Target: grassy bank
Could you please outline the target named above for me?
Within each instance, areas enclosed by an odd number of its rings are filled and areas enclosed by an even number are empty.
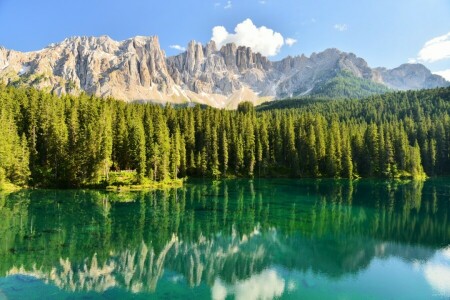
[[[146,178],[139,180],[135,171],[118,171],[116,172],[111,172],[108,174],[108,178],[104,178],[103,182],[102,187],[109,191],[130,191],[147,190],[158,189],[177,188],[183,186],[184,179],[175,179],[157,182]]]

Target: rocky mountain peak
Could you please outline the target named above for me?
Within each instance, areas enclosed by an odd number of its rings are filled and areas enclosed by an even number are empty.
[[[211,41],[203,47],[199,42],[191,41],[188,45],[185,52],[173,57],[168,58],[167,61],[169,72],[176,83],[197,93],[210,93],[228,96],[243,88],[243,86],[260,81],[261,71],[268,71],[271,64],[269,60],[258,53],[253,53],[251,48],[240,46],[232,43],[224,45],[218,52],[215,42]]]
[[[183,70],[188,72],[191,75],[201,71],[204,58],[204,50],[202,44],[195,41],[191,41],[188,45],[186,52],[186,57],[184,65]]]
[[[383,81],[388,87],[400,90],[417,89],[429,88],[433,88],[441,86],[450,86],[450,83],[440,76],[432,74],[424,65],[420,64],[403,64],[396,68],[389,70],[385,68],[380,68],[374,69],[383,77]]]
[[[228,43],[230,44],[223,45],[220,50],[220,53],[224,59],[225,65],[230,69],[235,69],[236,67],[236,56],[237,48],[236,44],[232,43]]]
[[[148,99],[149,95],[161,93],[166,93],[171,89],[173,82],[167,71],[165,60],[165,53],[160,49],[158,37],[143,37],[139,36],[119,42],[112,40],[109,36],[91,37],[80,36],[68,38],[57,44],[52,44],[40,51],[22,54],[15,58],[9,57],[9,73],[21,74],[28,73],[27,80],[32,81],[34,86],[41,88],[49,87],[58,93],[75,93],[82,90],[88,93],[103,96],[113,96],[127,100],[138,99]],[[38,76],[39,80],[33,78]],[[15,79],[9,77],[10,81]]]
[[[5,48],[1,47],[0,48],[0,71],[1,71],[7,67],[9,65],[7,57],[8,52]]]
[[[119,43],[113,40],[107,36],[96,37],[78,36],[67,38],[61,42],[56,44],[52,44],[48,46],[42,50],[55,49],[65,49],[71,51],[75,51],[80,48],[86,51],[97,51],[97,50],[106,52],[110,52],[112,47],[114,49],[118,47]]]
[[[50,45],[39,51],[22,53],[0,47],[0,82],[15,85],[31,85],[37,88],[46,88],[60,94],[85,92],[101,96],[111,96],[126,100],[147,100],[159,102],[179,102],[194,101],[220,107],[235,107],[241,101],[247,100],[257,102],[270,99],[309,94],[318,86],[344,72],[358,78],[382,84],[394,89],[419,89],[450,85],[441,77],[433,74],[423,65],[405,64],[391,70],[381,68],[373,69],[369,67],[366,61],[352,53],[347,53],[334,48],[306,56],[289,56],[282,60],[273,62],[259,53],[255,53],[251,48],[230,43],[222,46],[219,50],[213,40],[204,45],[195,41],[189,42],[185,52],[166,58],[165,52],[161,48],[157,36],[138,36],[122,41],[116,41],[107,36],[93,37],[77,36],[68,38],[59,43]]]
[[[423,65],[424,64],[416,63],[412,64],[408,63],[404,64],[403,64],[398,67],[393,69],[392,71],[399,72],[403,72],[419,74],[430,75],[431,74],[430,70]]]
[[[217,52],[217,47],[215,41],[212,40],[208,42],[205,48],[205,56],[209,56],[215,54],[213,53]]]

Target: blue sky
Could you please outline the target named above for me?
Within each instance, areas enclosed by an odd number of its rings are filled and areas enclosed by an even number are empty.
[[[192,39],[205,43],[211,39],[213,27],[223,26],[220,37],[226,41],[235,40],[245,43],[250,39],[264,51],[271,54],[271,59],[276,60],[289,55],[309,54],[332,47],[354,53],[367,60],[371,67],[384,66],[391,68],[413,60],[423,63],[433,71],[450,70],[450,0],[444,0],[306,0],[250,0],[156,1],[130,0],[124,1],[102,0],[79,0],[75,1],[49,0],[34,1],[28,0],[0,0],[0,46],[21,51],[38,50],[51,43],[60,41],[69,36],[82,35],[91,36],[108,35],[117,40],[121,40],[138,35],[158,35],[162,47],[169,56],[180,52],[170,47],[176,45],[183,47]],[[234,33],[235,27],[248,19],[246,26],[241,26],[244,35]],[[258,38],[261,25],[269,29]],[[247,31],[250,23],[256,27]],[[423,46],[433,38],[431,45]]]

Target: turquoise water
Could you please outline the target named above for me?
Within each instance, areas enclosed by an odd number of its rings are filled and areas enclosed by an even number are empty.
[[[190,181],[182,188],[174,190],[117,194],[97,191],[37,190],[0,195],[0,299],[283,299],[446,299],[450,297],[450,179],[443,178],[419,182],[402,183],[372,180],[349,181],[343,180],[268,180]]]

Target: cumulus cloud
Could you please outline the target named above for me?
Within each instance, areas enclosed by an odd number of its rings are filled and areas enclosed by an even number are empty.
[[[420,51],[418,55],[418,59],[419,61],[431,63],[434,62],[447,59],[450,59],[450,32],[444,35],[436,37],[426,42]]]
[[[450,264],[450,246],[446,248],[441,251],[442,256],[448,260]]]
[[[428,282],[433,288],[436,291],[443,296],[450,297],[450,267],[437,264],[430,264],[425,267],[425,277]]]
[[[449,247],[441,251],[437,252],[433,258],[425,264],[424,268],[424,272],[425,278],[432,288],[436,292],[442,296],[446,297],[450,297],[450,247]]]
[[[220,279],[216,279],[212,288],[212,298],[215,300],[223,300],[228,296],[234,294],[236,300],[274,299],[275,298],[281,297],[285,289],[285,280],[279,276],[275,270],[268,269],[243,281],[238,281],[232,285],[228,286],[223,283]]]
[[[346,24],[335,24],[334,26],[334,30],[335,29],[341,32],[348,30],[348,25]]]
[[[219,279],[216,279],[212,287],[212,291],[211,289],[212,295],[212,299],[215,300],[222,300],[226,299],[227,295],[227,289],[223,282]]]
[[[258,52],[265,56],[272,56],[277,55],[285,42],[283,36],[277,32],[264,26],[258,27],[255,26],[251,19],[247,19],[236,26],[233,33],[229,33],[224,26],[217,26],[213,28],[211,40],[215,41],[218,47],[222,46],[229,43],[234,43],[239,46],[244,46],[251,47],[256,52]]]
[[[296,42],[297,44],[297,40],[292,38],[286,38],[285,41],[286,45],[288,45],[290,47],[294,45]]]
[[[450,69],[448,69],[446,70],[434,72],[434,74],[442,76],[442,77],[448,81],[450,81]],[[449,251],[450,253],[450,250]]]
[[[169,48],[174,49],[180,51],[186,51],[186,48],[179,45],[170,45]]]

